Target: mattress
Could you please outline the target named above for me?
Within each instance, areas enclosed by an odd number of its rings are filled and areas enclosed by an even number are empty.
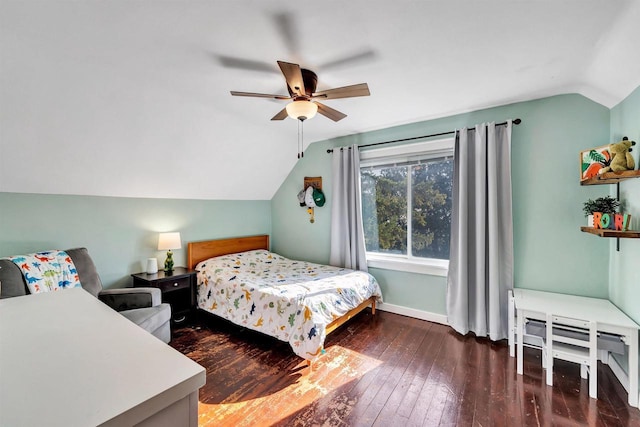
[[[378,303],[383,301],[380,288],[374,277],[365,272],[307,262],[292,260],[266,250],[254,250],[245,252],[221,256],[202,261],[196,266],[198,281],[197,303],[199,308],[237,324],[266,334],[289,343],[296,354],[308,360],[313,360],[320,355],[324,347],[327,325],[374,295]]]

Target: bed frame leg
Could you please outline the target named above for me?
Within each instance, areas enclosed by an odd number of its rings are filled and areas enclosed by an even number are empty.
[[[377,301],[373,300],[372,301],[371,307],[372,315],[375,315],[376,307],[376,302]]]

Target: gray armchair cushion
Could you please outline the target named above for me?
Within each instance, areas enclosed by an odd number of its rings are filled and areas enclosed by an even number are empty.
[[[103,302],[112,308],[117,311],[131,310],[133,309],[153,307],[161,304],[161,291],[157,288],[119,288],[115,289],[109,289],[103,290],[98,294],[98,298]]]
[[[0,292],[0,298],[6,298],[25,295],[29,294],[29,292],[21,270],[12,261],[5,259],[0,259],[0,281],[2,285]]]
[[[65,251],[72,259],[78,274],[82,287],[96,297],[103,287],[103,286],[94,263],[86,248],[74,248],[65,250]]]
[[[76,248],[64,250],[72,259],[78,274],[82,287],[96,297],[102,289],[102,284],[96,268],[86,248]],[[0,259],[0,282],[2,282],[2,286],[0,298],[19,296],[30,294],[21,270],[12,261],[5,259]]]
[[[171,316],[170,304],[163,303],[152,307],[135,309],[131,310],[123,311],[120,314],[127,318],[141,327],[157,336],[156,333],[163,330],[162,329],[165,325],[168,331],[169,328],[169,323]]]

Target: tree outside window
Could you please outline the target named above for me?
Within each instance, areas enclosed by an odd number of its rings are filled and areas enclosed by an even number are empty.
[[[405,256],[409,258],[431,258],[448,260],[451,216],[451,203],[453,168],[453,159],[449,157],[440,157],[423,160],[406,162],[402,164],[385,164],[361,168],[361,177],[363,216],[366,248],[368,252]]]

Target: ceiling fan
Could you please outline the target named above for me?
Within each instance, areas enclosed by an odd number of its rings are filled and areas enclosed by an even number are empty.
[[[270,120],[282,120],[289,117],[303,121],[311,118],[319,113],[336,122],[346,117],[346,115],[317,101],[320,100],[365,96],[369,96],[370,92],[367,83],[353,85],[316,92],[317,82],[317,76],[313,71],[302,68],[297,64],[281,61],[277,61],[286,81],[289,96],[283,95],[231,91],[231,95],[236,96],[267,98],[292,101]]]

